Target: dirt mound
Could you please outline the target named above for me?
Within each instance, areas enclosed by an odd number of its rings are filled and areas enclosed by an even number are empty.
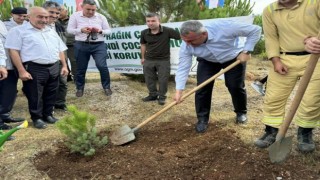
[[[292,155],[284,164],[271,164],[269,159],[267,150],[260,150],[242,142],[234,130],[223,127],[225,125],[215,122],[210,124],[208,131],[203,134],[197,134],[194,130],[194,125],[193,118],[185,117],[178,117],[170,122],[165,122],[148,125],[136,134],[137,138],[136,141],[124,146],[114,146],[110,144],[97,152],[95,156],[91,157],[84,157],[77,154],[70,154],[68,150],[63,146],[59,147],[57,151],[51,151],[41,152],[34,160],[34,164],[38,170],[44,172],[52,179],[275,179],[280,176],[283,179],[318,179],[320,176],[320,171],[310,169],[302,160],[301,157]]]

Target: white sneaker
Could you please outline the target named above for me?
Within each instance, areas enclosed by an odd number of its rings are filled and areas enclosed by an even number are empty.
[[[263,87],[263,84],[261,82],[257,81],[256,81],[252,83],[251,84],[252,88],[261,95],[264,96],[265,95],[265,91]]]

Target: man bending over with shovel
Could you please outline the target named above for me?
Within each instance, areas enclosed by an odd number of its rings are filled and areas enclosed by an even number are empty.
[[[284,119],[286,103],[299,78],[304,74],[307,65],[310,59],[310,53],[320,53],[319,41],[316,37],[320,29],[320,1],[294,0],[278,0],[265,8],[263,14],[263,27],[265,35],[266,49],[268,57],[272,63],[274,70],[270,71],[268,81],[264,104],[264,116],[262,121],[265,125],[265,134],[253,143],[260,148],[266,148],[275,142],[279,127],[283,123]],[[298,127],[298,150],[304,153],[312,152],[316,149],[312,137],[312,130],[320,124],[320,92],[319,88],[320,82],[320,63],[317,63],[309,83],[296,114],[295,123]]]
[[[253,51],[255,45],[260,38],[261,28],[255,25],[238,23],[232,20],[216,19],[204,26],[201,22],[194,20],[187,21],[182,24],[180,31],[183,42],[180,48],[179,63],[176,75],[176,89],[175,100],[179,103],[182,97],[182,93],[184,89],[192,63],[192,57],[196,56],[198,61],[197,76],[197,83],[198,85],[210,78],[221,70],[238,60],[240,60],[244,63],[240,63],[230,70],[225,73],[225,83],[231,95],[235,114],[236,112],[236,123],[247,123],[247,97],[244,80],[245,78],[246,61],[250,59],[250,51]],[[196,125],[196,130],[198,133],[202,133],[206,131],[208,125],[211,105],[211,100],[214,81],[213,81],[196,92],[195,97],[195,104],[198,121]],[[240,47],[237,43],[240,36],[247,38],[244,47]]]

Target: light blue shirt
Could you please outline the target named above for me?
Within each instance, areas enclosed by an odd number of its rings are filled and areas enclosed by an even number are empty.
[[[65,51],[67,48],[65,44],[63,43],[61,39],[55,31],[47,27],[41,30],[34,28],[29,22],[22,25],[14,27],[9,31],[5,45],[6,48],[11,49],[18,50],[20,51],[20,55],[22,62],[26,62],[31,61],[35,63],[44,64],[50,64],[54,63],[59,60],[60,60],[59,53]]]
[[[261,34],[261,28],[256,25],[239,23],[232,20],[218,19],[204,25],[208,33],[208,37],[207,41],[199,46],[195,47],[188,45],[183,41],[180,48],[179,57],[179,63],[175,78],[177,90],[183,90],[185,86],[189,73],[192,63],[192,56],[203,58],[208,61],[218,63],[224,63],[232,60],[237,57],[240,52],[245,50],[248,51],[253,51],[255,44],[259,41]],[[239,37],[246,37],[246,40],[244,44],[239,43]]]

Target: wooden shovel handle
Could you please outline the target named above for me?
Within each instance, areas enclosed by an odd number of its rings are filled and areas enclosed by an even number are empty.
[[[218,73],[213,76],[202,83],[184,95],[182,96],[181,100],[183,100],[185,99],[195,92],[208,84],[217,78],[237,65],[241,63],[241,61],[240,60],[236,60],[236,61],[225,68]],[[164,108],[153,115],[138,125],[134,128],[133,127],[133,131],[136,131],[143,126],[160,115],[161,114],[165,112],[178,103],[175,102],[177,101],[173,101],[173,102],[164,107]]]
[[[311,54],[310,58],[304,73],[300,81],[299,86],[297,90],[291,105],[289,111],[286,116],[280,128],[276,138],[277,141],[283,139],[290,125],[298,107],[301,101],[309,83],[317,63],[320,56],[319,54]]]

